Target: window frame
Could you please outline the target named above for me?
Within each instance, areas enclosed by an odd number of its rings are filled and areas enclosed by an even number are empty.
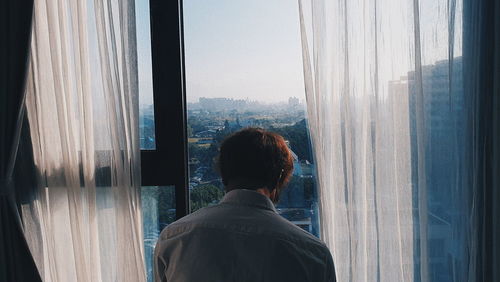
[[[187,125],[184,60],[183,23],[182,0],[171,1],[157,0],[149,0],[151,43],[153,93],[154,122],[155,126],[155,150],[141,150],[141,186],[175,186],[175,199],[176,219],[181,218],[189,213],[188,167],[187,160]]]

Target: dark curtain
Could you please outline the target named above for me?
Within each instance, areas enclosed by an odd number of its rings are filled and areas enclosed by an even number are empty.
[[[477,282],[491,282],[500,281],[500,119],[500,0],[464,0],[464,47],[463,51],[464,59],[464,81],[469,82],[465,85],[466,97],[471,106],[468,119],[470,123],[468,125],[471,135],[467,147],[469,160],[473,168],[468,178],[468,185],[472,188],[470,198],[473,209],[471,215],[478,228],[471,236],[477,236],[478,242],[476,256],[472,256],[471,265],[476,268],[474,275]]]
[[[13,180],[13,175],[24,113],[25,80],[27,72],[31,31],[31,24],[33,12],[33,0],[2,0],[0,4],[0,281],[41,281],[36,267],[23,234],[22,227],[15,196],[16,184]]]

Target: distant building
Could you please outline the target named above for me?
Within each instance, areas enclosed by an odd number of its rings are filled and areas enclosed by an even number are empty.
[[[417,88],[415,72],[409,72],[407,77],[402,79],[408,84],[409,93],[411,154],[413,197],[413,203],[414,207],[419,207],[418,191],[419,187],[418,168],[417,135],[424,136],[425,152],[425,168],[427,197],[426,201],[428,212],[425,219],[427,223],[427,249],[430,256],[429,261],[429,281],[454,281],[453,269],[464,266],[462,248],[465,244],[459,228],[462,216],[459,212],[460,207],[456,199],[450,196],[459,185],[459,171],[463,158],[464,144],[459,137],[464,136],[465,124],[463,83],[462,74],[462,57],[454,59],[451,66],[447,60],[439,61],[432,65],[422,66],[422,72],[424,127],[424,132],[418,132],[416,100],[418,88]],[[425,238],[419,238],[419,233],[415,231],[415,261],[419,263],[420,247],[419,243]],[[421,281],[419,269],[415,269],[415,281]],[[415,219],[417,223],[419,215],[415,212]],[[453,75],[450,77],[450,69]]]
[[[294,97],[289,97],[288,102],[288,107],[291,108],[298,108],[300,105],[300,100],[298,98]]]
[[[227,98],[199,98],[199,102],[200,108],[209,111],[216,111],[231,110],[240,108],[244,108],[246,106],[247,102],[246,100],[239,100]]]

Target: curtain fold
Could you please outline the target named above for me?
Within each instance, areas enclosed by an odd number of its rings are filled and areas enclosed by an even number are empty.
[[[475,281],[469,278],[475,271],[470,259],[477,245],[477,238],[472,235],[477,223],[469,216],[473,205],[469,200],[470,189],[464,177],[471,168],[465,152],[466,137],[472,133],[466,130],[466,109],[471,106],[464,99],[464,83],[462,49],[463,4],[461,0],[333,0],[299,0],[304,73],[309,125],[317,169],[320,205],[321,237],[332,250],[339,281]]]
[[[473,134],[468,138],[467,149],[468,162],[472,163],[472,168],[466,175],[467,186],[471,187],[470,200],[475,209],[472,210],[471,218],[478,227],[469,235],[478,241],[478,248],[474,250],[471,266],[475,271],[471,276],[471,281],[500,281],[500,194],[499,190],[500,186],[500,5],[499,1],[471,0],[465,0],[464,5],[464,35],[468,40],[464,42],[464,77],[468,78],[466,85],[467,103],[471,105],[467,112],[468,120],[467,127]]]
[[[138,101],[134,1],[96,0],[89,1],[42,0],[35,3],[31,52],[27,86],[27,108],[34,159],[37,171],[37,187],[34,200],[21,205],[25,234],[38,267],[45,281],[145,281],[144,259],[140,205],[140,155],[138,129]]]
[[[16,204],[15,192],[17,188],[13,177],[19,141],[24,115],[25,84],[29,51],[33,5],[33,1],[1,1],[0,6],[0,111],[0,227],[0,281],[41,281],[24,236],[19,214]]]

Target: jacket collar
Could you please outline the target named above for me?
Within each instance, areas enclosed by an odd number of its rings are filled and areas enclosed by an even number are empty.
[[[276,212],[275,206],[269,198],[264,195],[257,192],[253,190],[243,189],[235,189],[225,194],[220,203],[225,204],[234,204],[238,205],[251,206],[270,210]]]

